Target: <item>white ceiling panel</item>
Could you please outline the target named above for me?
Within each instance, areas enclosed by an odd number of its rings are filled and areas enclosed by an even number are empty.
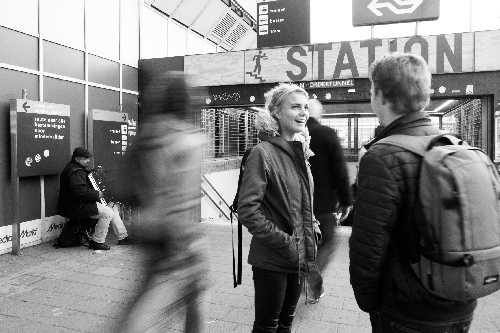
[[[183,0],[180,4],[175,12],[174,11],[173,18],[174,18],[185,25],[190,27],[196,19],[205,8],[209,2],[215,0]],[[216,0],[219,2],[221,0]]]
[[[157,8],[164,13],[170,16],[172,15],[172,14],[183,0],[156,0],[151,3],[151,5]]]
[[[228,8],[222,1],[218,1],[210,1],[201,14],[197,20],[192,24],[191,28],[206,37],[225,15],[228,10]]]

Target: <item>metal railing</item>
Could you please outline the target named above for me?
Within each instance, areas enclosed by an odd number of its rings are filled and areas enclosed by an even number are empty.
[[[257,142],[257,131],[254,127],[254,123],[256,112],[249,109],[239,108],[214,108],[210,109],[202,109],[200,123],[201,130],[206,142],[203,151],[203,159],[242,156],[247,148],[254,146]]]

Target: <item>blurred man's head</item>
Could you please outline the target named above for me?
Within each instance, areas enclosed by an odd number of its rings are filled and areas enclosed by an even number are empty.
[[[309,102],[309,116],[316,119],[320,119],[322,116],[323,112],[323,108],[322,103],[315,99],[310,99]]]
[[[200,111],[196,108],[201,105],[201,99],[206,97],[203,87],[194,87],[191,85],[192,79],[181,72],[172,71],[156,75],[147,85],[141,99],[141,112],[146,116],[172,115],[185,120],[193,119],[195,110]]]
[[[428,105],[430,98],[431,78],[431,74],[427,64],[421,56],[415,54],[394,52],[384,56],[383,58],[374,62],[370,67],[369,76],[371,82],[372,108],[379,118],[381,125],[388,125],[384,110],[391,111],[393,116],[399,117],[412,112],[422,111]]]

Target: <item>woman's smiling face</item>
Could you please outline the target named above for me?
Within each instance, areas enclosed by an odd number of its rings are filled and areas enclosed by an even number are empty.
[[[300,133],[304,131],[306,126],[306,123],[309,117],[308,98],[304,94],[295,92],[287,96],[282,105],[281,108],[276,115],[278,119],[280,129],[279,131],[282,138],[288,141],[292,141],[294,138],[296,133]]]

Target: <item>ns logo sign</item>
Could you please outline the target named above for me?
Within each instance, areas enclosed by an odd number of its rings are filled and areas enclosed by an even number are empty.
[[[439,18],[440,0],[353,0],[353,26],[361,26],[416,21],[435,20]]]

